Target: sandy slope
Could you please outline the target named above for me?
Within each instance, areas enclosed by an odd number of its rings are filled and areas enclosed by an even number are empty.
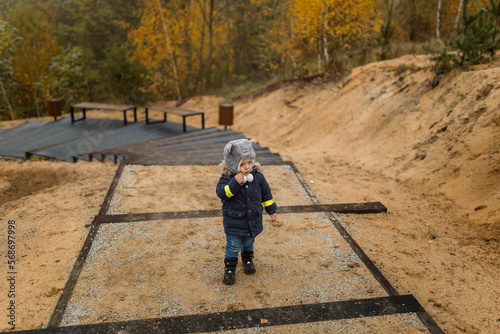
[[[235,102],[236,123],[235,128],[297,163],[310,165],[321,170],[330,164],[349,163],[404,183],[416,182],[427,192],[447,198],[456,205],[456,211],[462,218],[470,220],[478,230],[484,230],[484,238],[499,240],[500,160],[500,67],[492,65],[467,71],[457,71],[445,76],[437,87],[432,88],[430,82],[435,78],[427,56],[406,56],[399,59],[371,64],[357,68],[340,82],[315,83],[309,86],[289,85],[254,99]],[[190,101],[184,106],[212,112],[214,102],[212,98],[204,98],[196,102]]]
[[[357,68],[338,82],[291,83],[256,97],[235,101],[235,129],[295,163],[322,203],[381,201],[390,209],[386,216],[341,217],[349,231],[401,293],[413,293],[446,332],[489,333],[499,331],[500,287],[499,241],[500,233],[500,67],[496,64],[450,73],[434,88],[429,84],[434,78],[427,56],[407,56]],[[34,225],[21,227],[25,243],[40,244],[25,252],[25,276],[32,270],[42,272],[44,278],[31,278],[34,299],[32,305],[25,301],[23,330],[46,324],[86,232],[82,227],[98,209],[116,166],[81,162],[75,165],[45,161],[27,162],[0,160],[0,213],[5,217]],[[56,213],[61,221],[76,215],[78,228],[66,224],[62,232],[67,233],[66,245],[59,250],[55,261],[36,236],[52,237],[60,225],[50,218]],[[217,105],[224,100],[217,97],[206,96],[190,99],[182,107],[206,112],[206,126],[217,126]],[[55,208],[66,200],[69,204],[59,210],[40,211],[41,203]],[[37,174],[45,175],[43,182],[34,184],[30,176]],[[199,120],[188,120],[189,125],[198,126]],[[13,126],[12,122],[3,122],[0,127]],[[431,300],[437,300],[443,305],[437,308]],[[50,271],[54,277],[50,284]]]
[[[403,292],[414,293],[447,332],[489,333],[500,329],[498,314],[500,289],[497,278],[500,274],[499,257],[500,223],[500,68],[497,64],[481,66],[465,71],[455,71],[443,77],[439,85],[433,88],[430,83],[434,80],[432,64],[426,56],[406,56],[398,59],[366,65],[355,69],[340,82],[317,82],[307,85],[291,84],[258,97],[234,102],[236,116],[234,129],[241,131],[295,163],[324,203],[378,200],[384,203],[390,210],[385,221],[364,221],[351,227],[354,237],[383,268],[390,280]],[[189,101],[185,107],[212,112],[216,99],[208,97]],[[440,309],[428,301],[438,299],[443,305]]]

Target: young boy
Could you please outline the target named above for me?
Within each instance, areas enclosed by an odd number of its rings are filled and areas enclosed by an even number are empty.
[[[256,271],[252,260],[254,256],[253,244],[256,236],[262,232],[263,228],[262,217],[263,207],[271,217],[271,221],[275,221],[277,216],[277,206],[274,202],[269,185],[264,176],[260,171],[260,165],[255,162],[255,153],[253,149],[254,140],[241,139],[230,141],[225,147],[223,153],[224,159],[220,165],[222,174],[216,188],[216,192],[222,202],[223,220],[224,230],[226,235],[225,264],[223,284],[235,284],[235,271],[238,261],[238,254],[240,250],[245,274],[252,274]]]

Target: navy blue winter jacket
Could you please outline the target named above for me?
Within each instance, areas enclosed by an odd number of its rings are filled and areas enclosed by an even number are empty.
[[[250,236],[254,237],[261,233],[263,229],[262,217],[263,207],[270,216],[277,211],[277,206],[273,199],[270,187],[263,174],[258,171],[254,168],[251,173],[254,178],[253,182],[247,182],[242,185],[233,177],[237,174],[223,174],[220,179],[216,188],[216,192],[222,202],[223,222],[225,233],[230,235],[246,237]]]

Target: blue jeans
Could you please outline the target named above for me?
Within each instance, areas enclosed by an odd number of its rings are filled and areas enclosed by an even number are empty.
[[[249,252],[253,252],[253,246],[255,239],[254,237],[244,237],[229,235],[226,234],[226,244],[225,257],[226,259],[231,258],[237,258],[240,251]]]

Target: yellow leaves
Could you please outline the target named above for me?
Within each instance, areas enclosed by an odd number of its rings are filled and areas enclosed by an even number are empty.
[[[359,37],[364,36],[371,31],[375,31],[374,22],[376,0],[296,0],[294,3],[294,14],[296,18],[297,26],[297,31],[305,35],[305,37],[317,40],[324,39],[325,35],[337,42],[343,47],[347,47]]]
[[[175,7],[175,3],[171,2],[167,3],[175,8],[166,8],[157,0],[147,0],[143,9],[140,23],[137,28],[129,32],[128,36],[135,46],[135,51],[130,56],[131,60],[143,65],[149,70],[148,78],[151,83],[148,89],[148,91],[158,96],[165,96],[171,94],[177,90],[172,88],[172,77],[175,77],[175,85],[177,85],[178,68],[186,67],[185,63],[179,66],[178,62],[182,63],[180,55],[179,42],[184,40],[182,32],[188,23],[184,20],[184,15],[183,10]]]
[[[57,50],[55,41],[52,36],[50,24],[42,18],[38,13],[28,6],[20,5],[10,12],[10,20],[12,24],[16,29],[17,33],[20,38],[20,42],[18,46],[14,48],[13,59],[15,73],[20,82],[29,87],[40,80],[48,71],[51,59],[55,55]]]
[[[207,0],[197,0],[189,2],[178,0],[165,1],[145,0],[139,25],[129,32],[129,39],[137,48],[130,56],[132,60],[146,66],[149,70],[148,79],[150,92],[162,97],[173,92],[174,65],[183,89],[199,90],[207,82],[229,82],[234,74],[235,65],[242,72],[254,68],[263,73],[273,73],[279,68],[285,71],[287,66],[297,70],[298,66],[304,66],[312,54],[317,54],[321,42],[325,51],[346,49],[352,43],[367,37],[375,28],[374,20],[376,0],[285,0],[277,2],[266,0],[256,0],[224,5],[217,1]],[[245,37],[244,29],[249,29],[254,34],[244,41],[235,41],[235,33]],[[211,35],[209,27],[210,6],[214,2]],[[161,14],[164,18],[168,39],[162,24]],[[244,76],[251,76],[251,73],[237,73]]]

